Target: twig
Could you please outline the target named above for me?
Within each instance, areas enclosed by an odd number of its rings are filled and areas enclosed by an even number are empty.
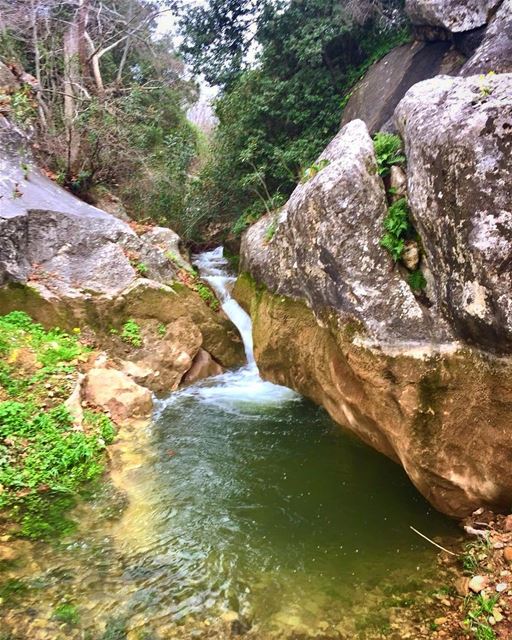
[[[445,552],[453,556],[457,556],[457,554],[449,550],[435,542],[419,531],[412,526],[410,526],[410,529],[430,543]]]

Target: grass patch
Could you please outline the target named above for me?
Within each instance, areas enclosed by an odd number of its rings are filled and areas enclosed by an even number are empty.
[[[21,536],[38,539],[69,533],[74,525],[63,515],[73,504],[80,485],[99,476],[104,470],[104,450],[114,437],[114,427],[107,416],[90,411],[85,413],[83,426],[77,427],[63,402],[70,396],[77,379],[79,361],[87,357],[88,348],[81,344],[77,332],[71,336],[58,329],[46,330],[23,312],[14,311],[0,319],[0,510],[7,512],[11,519],[19,523]]]
[[[53,612],[52,617],[56,621],[71,625],[76,625],[79,621],[80,618],[78,610],[76,606],[72,604],[68,603],[64,603],[59,605],[55,608]]]

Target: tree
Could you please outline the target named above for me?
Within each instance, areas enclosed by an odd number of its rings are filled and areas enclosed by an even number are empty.
[[[237,230],[286,199],[298,182],[303,172],[337,131],[343,107],[353,86],[370,64],[406,38],[400,1],[362,0],[357,4],[351,0],[292,0],[286,3],[247,2],[238,0],[238,13],[229,10],[224,14],[220,3],[214,2],[194,15],[184,27],[189,39],[185,41],[186,55],[196,56],[197,69],[207,67],[211,81],[222,82],[222,92],[215,105],[218,126],[214,134],[211,160],[203,171],[191,205],[192,211],[201,212],[198,228],[209,220],[224,220],[227,229],[241,214],[241,220],[234,226]],[[259,48],[254,62],[249,64],[249,48],[256,41]],[[228,32],[234,34],[232,48],[226,47],[225,25]],[[250,17],[250,35],[239,32]],[[200,23],[206,27],[203,34],[196,38]],[[236,16],[246,16],[239,19],[232,25]]]

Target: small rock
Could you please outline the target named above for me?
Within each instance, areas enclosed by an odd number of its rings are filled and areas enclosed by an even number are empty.
[[[6,544],[2,544],[0,547],[0,561],[11,561],[16,559],[18,555],[15,550],[15,549],[10,546]]]
[[[225,622],[230,623],[235,621],[239,618],[238,614],[234,611],[227,611],[221,615],[221,619]]]
[[[512,532],[512,515],[508,515],[505,519],[504,524],[504,530],[507,532]]]
[[[471,578],[468,585],[469,589],[475,593],[479,593],[488,586],[489,578],[485,576],[478,575]]]
[[[498,583],[495,588],[498,593],[500,593],[508,589],[508,584],[504,582],[501,583]]]
[[[463,597],[467,595],[469,592],[469,582],[470,582],[469,578],[462,576],[456,580],[454,585],[458,594]]]
[[[504,558],[508,563],[512,563],[512,547],[509,546],[504,549],[503,554]]]
[[[439,626],[443,625],[444,624],[448,621],[448,618],[446,617],[439,617],[434,620],[434,623]]]
[[[402,256],[402,261],[404,265],[407,269],[411,271],[415,271],[418,267],[420,259],[420,253],[418,244],[415,240],[411,240],[406,242]]]

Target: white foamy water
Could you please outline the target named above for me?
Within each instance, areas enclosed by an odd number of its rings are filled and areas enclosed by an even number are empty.
[[[252,413],[263,405],[278,405],[287,401],[299,399],[298,395],[290,389],[264,381],[260,376],[254,358],[251,318],[230,294],[236,278],[228,273],[228,261],[223,255],[223,247],[197,255],[192,262],[199,270],[201,278],[213,288],[221,303],[222,309],[238,329],[242,338],[247,359],[247,365],[243,367],[206,380],[173,394],[161,403],[161,409],[183,399],[192,397],[201,402],[210,403],[231,412],[238,413],[242,411]]]

